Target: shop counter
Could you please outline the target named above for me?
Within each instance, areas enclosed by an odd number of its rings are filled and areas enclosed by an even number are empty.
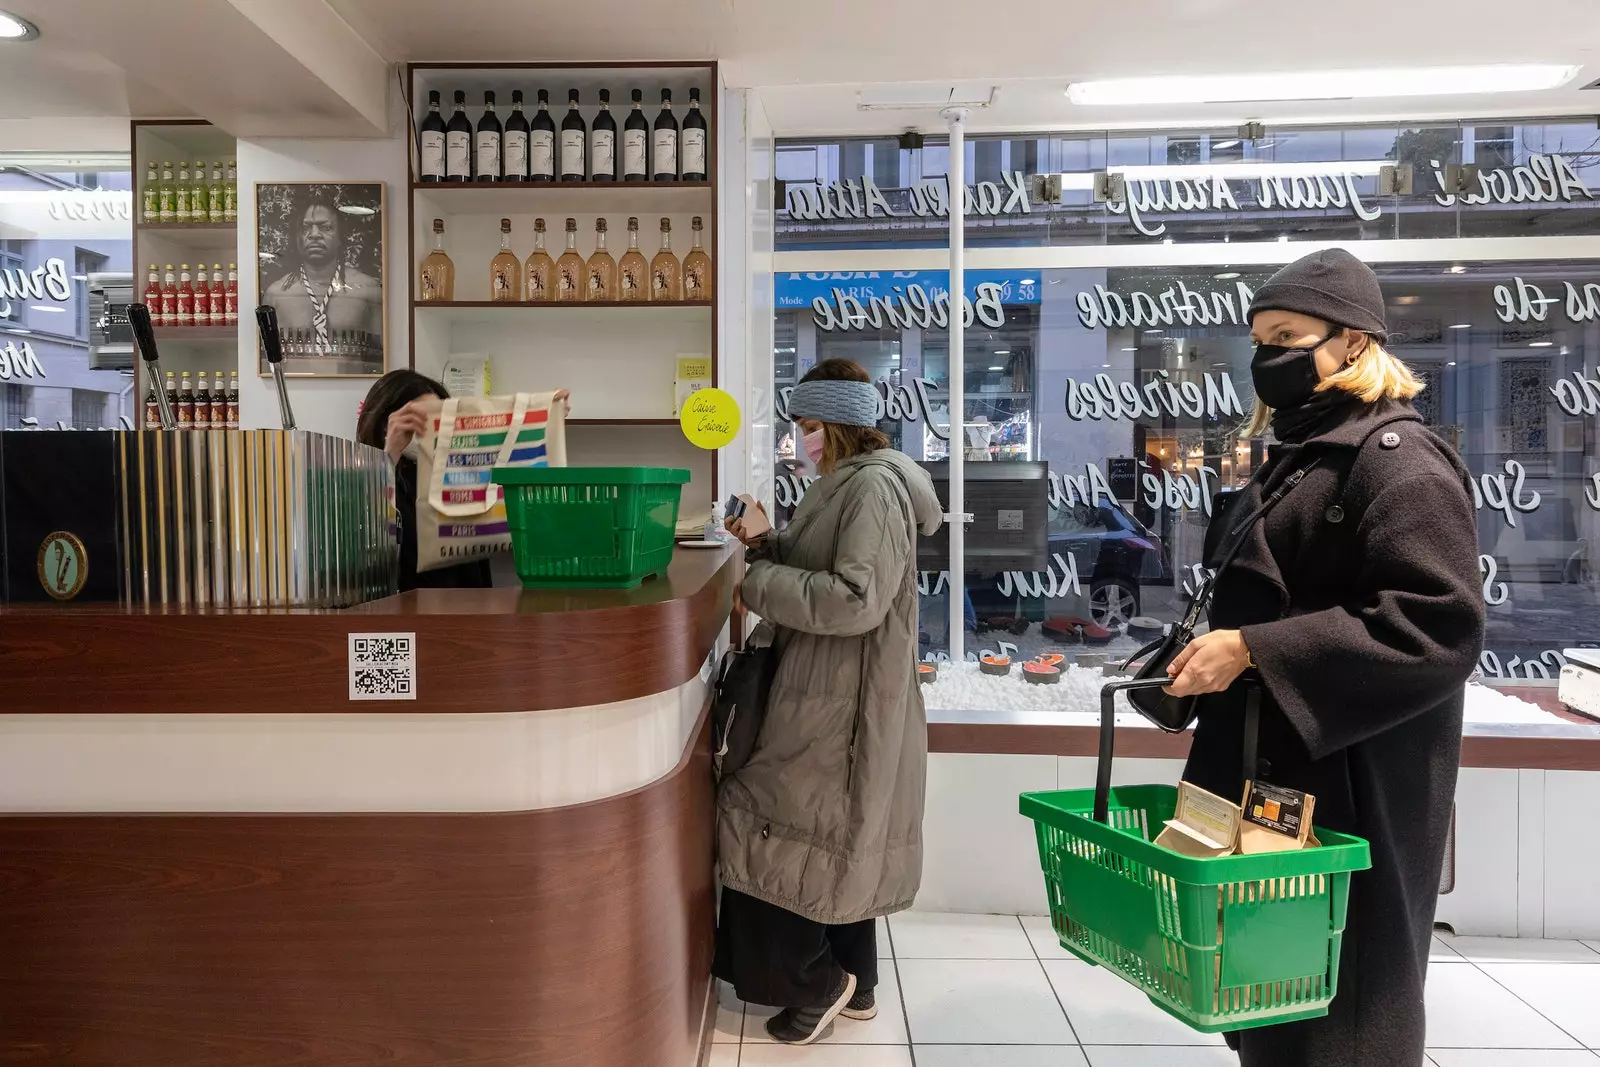
[[[0,608],[0,1004],[0,1059],[63,1065],[456,1064],[689,1067],[698,1057],[710,1004],[713,797],[707,734],[710,670],[726,640],[741,553],[725,550],[679,550],[667,576],[627,591],[436,590],[401,594],[342,611],[125,609],[109,605]]]

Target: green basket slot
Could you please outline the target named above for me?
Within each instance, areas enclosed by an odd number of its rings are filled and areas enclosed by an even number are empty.
[[[1019,809],[1034,822],[1053,926],[1063,947],[1085,960],[1103,966],[1141,988],[1156,1005],[1202,1033],[1232,1031],[1325,1015],[1335,994],[1351,872],[1370,868],[1369,847],[1361,838],[1320,830],[1321,847],[1302,851],[1205,859],[1181,856],[1151,842],[1176,809],[1177,789],[1166,786],[1135,786],[1112,790],[1109,826],[1093,821],[1093,789],[1022,794]]]
[[[497,468],[491,473],[495,483],[504,487],[506,509],[517,573],[524,587],[626,588],[665,572],[671,561],[682,485],[690,481],[690,472],[681,469],[631,468]]]

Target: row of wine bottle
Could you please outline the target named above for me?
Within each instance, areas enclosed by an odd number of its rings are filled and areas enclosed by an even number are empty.
[[[599,91],[600,108],[591,125],[581,114],[579,89],[568,91],[569,108],[558,129],[548,111],[548,91],[537,92],[537,109],[531,120],[524,114],[522,90],[512,92],[512,111],[503,126],[497,114],[495,93],[484,93],[484,111],[475,128],[466,114],[466,92],[454,92],[454,113],[446,123],[440,111],[440,92],[429,93],[429,110],[420,125],[418,136],[421,159],[419,178],[424,182],[521,182],[704,181],[707,176],[708,126],[700,110],[699,89],[690,89],[689,109],[680,126],[673,113],[670,89],[661,90],[662,108],[652,123],[643,115],[641,90],[632,90],[632,109],[620,129],[610,110],[610,91]]]
[[[672,250],[670,219],[661,218],[661,248],[648,263],[638,247],[638,217],[628,218],[628,247],[618,261],[607,251],[607,219],[596,219],[596,248],[586,261],[577,250],[577,221],[569,217],[565,222],[566,250],[555,260],[545,250],[545,219],[535,219],[533,238],[534,249],[523,264],[511,249],[511,220],[501,219],[501,247],[490,263],[489,301],[514,303],[641,302],[710,301],[712,286],[711,262],[702,245],[702,218],[693,218],[693,246],[680,262]],[[434,247],[421,264],[419,302],[453,301],[455,266],[443,247],[444,222],[433,220]]]
[[[206,372],[200,371],[197,390],[193,385],[188,370],[182,373],[181,388],[173,373],[169,371],[165,376],[164,386],[169,406],[180,430],[239,429],[239,388],[237,371],[231,372],[226,384],[221,371],[215,372],[215,387],[208,390]],[[152,381],[145,398],[145,429],[161,429],[161,421],[155,386]]]

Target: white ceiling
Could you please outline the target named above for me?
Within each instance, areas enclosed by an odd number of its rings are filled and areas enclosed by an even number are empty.
[[[1086,77],[1503,62],[1566,62],[1585,66],[1578,83],[1600,79],[1600,0],[1393,0],[1375,10],[1350,4],[1292,4],[1277,0],[1056,0],[1007,4],[966,0],[680,0],[652,3],[639,0],[174,0],[0,0],[42,27],[40,42],[0,45],[0,123],[24,118],[205,115],[244,135],[376,135],[382,128],[383,61],[556,61],[719,59],[728,85],[761,87],[770,119],[781,133],[866,132],[939,125],[933,112],[862,112],[856,107],[859,88],[880,83],[976,81],[1000,86],[995,109],[973,117],[976,127],[1067,128],[1306,120],[1600,113],[1600,93],[1571,88],[1536,94],[1223,107],[1106,109],[1074,107],[1061,92],[1068,81]]]

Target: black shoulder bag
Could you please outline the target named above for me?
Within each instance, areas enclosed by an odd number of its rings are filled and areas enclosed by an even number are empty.
[[[727,652],[720,666],[712,695],[712,725],[713,763],[716,775],[720,778],[736,773],[749,759],[755,748],[765,715],[769,692],[779,663],[779,657],[767,633],[759,637],[764,643],[757,644],[754,634],[741,650]]]
[[[1143,716],[1165,732],[1181,732],[1193,723],[1198,713],[1198,696],[1174,697],[1153,682],[1166,678],[1168,667],[1194,638],[1194,631],[1208,609],[1219,577],[1240,551],[1254,526],[1291,490],[1298,485],[1315,465],[1315,460],[1295,472],[1235,527],[1226,545],[1219,554],[1217,566],[1193,594],[1182,618],[1161,638],[1147,645],[1129,657],[1123,669],[1148,655],[1134,676],[1134,681],[1148,684],[1127,687],[1128,702]]]

